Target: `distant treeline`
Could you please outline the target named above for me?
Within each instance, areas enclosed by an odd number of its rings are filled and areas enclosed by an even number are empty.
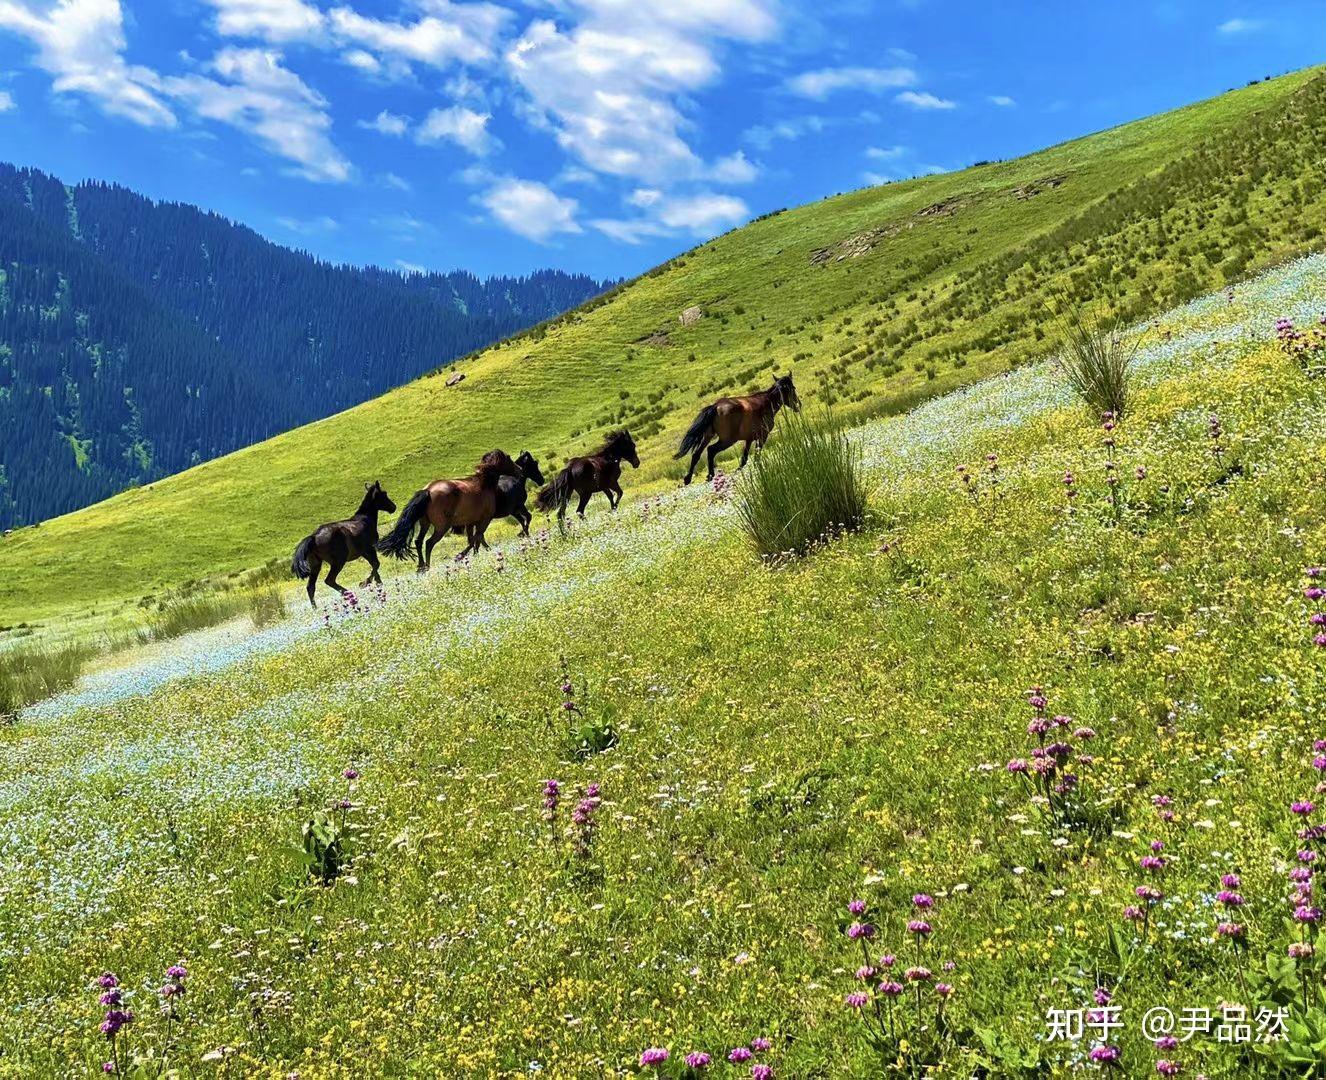
[[[576,306],[614,283],[553,271],[483,281],[468,272],[404,275],[385,270],[333,265],[271,243],[250,229],[189,205],[153,202],[127,189],[93,181],[70,187],[42,172],[0,164],[0,528],[29,523],[65,512],[367,400],[440,365]]]

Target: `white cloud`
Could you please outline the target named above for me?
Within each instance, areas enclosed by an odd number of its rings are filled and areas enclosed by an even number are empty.
[[[1219,33],[1227,35],[1235,35],[1253,32],[1262,28],[1264,24],[1262,20],[1235,17],[1221,23],[1217,28]]]
[[[990,103],[997,106],[1006,108],[1016,106],[1016,101],[1012,97],[1005,95],[991,95],[988,99]]]
[[[699,234],[709,233],[718,228],[736,223],[748,216],[748,208],[742,200],[733,196],[710,193],[702,193],[697,195],[665,200],[659,211],[659,219],[667,227],[687,230]]]
[[[278,223],[286,230],[299,235],[316,235],[329,233],[338,230],[340,226],[339,222],[326,215],[307,219],[300,219],[286,216],[277,218]]]
[[[646,238],[665,236],[686,232],[699,237],[710,236],[724,228],[745,220],[749,215],[748,207],[740,198],[711,192],[702,192],[687,196],[670,196],[656,189],[637,189],[627,199],[628,203],[645,211],[641,217],[624,219],[600,218],[589,222],[595,229],[620,242],[635,244]]]
[[[886,175],[871,171],[866,171],[861,174],[863,181],[869,186],[881,186],[893,182],[894,178]]]
[[[11,94],[5,91],[0,91],[0,114],[17,108],[15,102]]]
[[[173,127],[178,119],[160,94],[156,72],[126,63],[122,54],[126,44],[119,0],[57,0],[38,9],[25,0],[0,0],[0,30],[9,30],[29,40],[36,48],[35,64],[52,76],[55,93],[81,95],[94,101],[105,113],[123,117],[145,126]]]
[[[351,49],[342,53],[341,58],[342,62],[367,76],[376,76],[382,73],[383,65],[372,53],[361,49]]]
[[[218,53],[208,68],[223,81],[198,74],[161,79],[162,90],[175,99],[188,104],[200,117],[224,123],[251,135],[274,154],[295,163],[297,173],[311,180],[340,182],[350,179],[353,169],[332,143],[328,134],[331,124],[325,99],[282,65],[281,53],[260,49],[225,48]]]
[[[413,188],[409,181],[393,172],[388,171],[378,175],[377,181],[381,186],[393,190],[405,192],[411,192]]]
[[[579,233],[583,230],[576,220],[577,200],[559,196],[543,183],[509,177],[500,180],[476,198],[496,220],[515,233],[538,243],[545,243],[558,233]]]
[[[493,60],[498,36],[511,14],[502,7],[485,2],[454,4],[446,0],[414,0],[421,14],[412,21],[393,21],[364,15],[345,3],[325,12],[306,0],[207,0],[216,11],[215,28],[223,36],[260,39],[273,44],[299,42],[320,47],[341,49],[344,62],[366,74],[400,77],[415,63],[441,68],[457,63],[479,63]]]
[[[404,134],[408,127],[409,121],[407,117],[393,113],[384,109],[372,120],[358,120],[358,126],[362,128],[375,131],[387,136],[398,137]]]
[[[923,110],[950,110],[956,108],[956,102],[938,97],[928,92],[905,91],[895,96],[895,101]]]
[[[565,29],[550,19],[534,20],[506,54],[509,72],[527,96],[526,119],[553,132],[562,148],[598,172],[656,183],[702,177],[710,168],[701,161],[681,133],[689,126],[681,108],[688,95],[716,79],[722,72],[714,50],[725,40],[755,41],[770,35],[775,27],[771,0],[567,0],[567,5],[581,20]]]
[[[901,145],[895,145],[890,147],[868,147],[865,152],[865,156],[873,160],[882,161],[896,160],[904,156],[909,152],[909,148]]]
[[[846,90],[878,94],[891,89],[913,85],[916,80],[916,72],[907,67],[876,68],[872,67],[836,67],[805,72],[794,77],[788,81],[788,88],[797,95],[816,100],[823,100],[835,92]]]
[[[226,36],[259,38],[272,43],[281,43],[299,40],[307,40],[320,36],[324,28],[325,18],[319,9],[301,0],[209,0],[216,11],[215,25],[219,34]]]
[[[743,139],[760,149],[767,150],[777,141],[795,141],[809,134],[821,132],[830,124],[824,117],[810,115],[777,121],[773,124],[752,126],[743,133]]]
[[[715,161],[708,171],[709,178],[717,183],[739,184],[750,183],[757,178],[759,171],[756,165],[748,160],[743,151],[739,151]]]
[[[395,264],[405,275],[418,274],[423,275],[429,272],[425,266],[398,258],[395,260]]]
[[[433,144],[445,139],[453,142],[477,156],[483,156],[492,150],[496,141],[486,128],[491,114],[477,112],[457,104],[448,108],[432,110],[415,131],[415,140],[422,144]]]
[[[395,22],[364,16],[349,7],[335,7],[327,14],[330,33],[339,42],[360,47],[381,59],[407,64],[416,63],[443,68],[454,63],[474,64],[492,60],[497,36],[509,15],[505,10],[486,3],[455,5],[438,0],[432,0],[426,5],[430,13],[411,23]]]

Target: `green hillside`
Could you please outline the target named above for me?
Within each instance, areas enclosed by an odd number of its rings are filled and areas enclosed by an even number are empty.
[[[1053,326],[1041,310],[1045,302],[1105,300],[1130,317],[1143,316],[1311,248],[1326,225],[1326,191],[1318,165],[1326,148],[1326,79],[1313,69],[1011,161],[857,192],[767,217],[686,253],[599,302],[460,363],[467,380],[449,388],[441,376],[426,378],[357,408],[41,526],[17,531],[0,543],[0,606],[7,624],[96,609],[99,618],[180,581],[222,575],[285,554],[312,524],[351,512],[364,479],[380,478],[399,500],[431,478],[468,472],[479,453],[494,446],[531,450],[552,464],[591,443],[610,425],[628,424],[640,439],[645,466],[631,484],[680,475],[669,459],[673,439],[706,397],[768,383],[771,371],[793,370],[804,399],[868,416],[1041,355],[1052,344]],[[690,326],[678,319],[690,307],[703,312]]]
[[[324,621],[305,610],[257,635],[222,627],[141,657],[0,728],[0,1077],[94,1076],[112,1058],[120,1075],[223,1077],[682,1077],[683,1054],[709,1053],[711,1077],[758,1077],[738,1051],[783,1078],[1197,1076],[1220,1080],[1287,1080],[1318,1075],[1326,1029],[1318,869],[1326,654],[1321,608],[1326,385],[1276,345],[1276,319],[1314,324],[1326,295],[1326,256],[1313,256],[1164,316],[1141,336],[1130,411],[1110,437],[1042,362],[856,429],[871,489],[868,528],[781,568],[760,564],[728,499],[705,484],[592,515],[570,535],[483,556],[463,571],[402,578]],[[1143,1013],[1208,1009],[1212,1022],[1169,1049],[1142,1034]],[[1056,1037],[1049,1015],[1100,1007],[1119,1009],[1105,1039]],[[1045,785],[1030,785],[1009,761],[1062,760]],[[136,1016],[108,1042],[98,1027],[121,1004]],[[101,973],[115,973],[117,998],[98,1006]],[[670,1053],[661,1070],[639,1066],[649,1048]],[[1118,1067],[1087,1062],[1107,1046]]]

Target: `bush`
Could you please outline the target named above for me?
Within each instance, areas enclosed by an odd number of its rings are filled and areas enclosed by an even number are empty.
[[[0,653],[0,718],[14,716],[25,706],[53,695],[73,685],[80,677],[84,665],[94,651],[90,646],[78,644],[46,647],[38,645],[27,645]]]
[[[862,527],[867,502],[859,448],[849,439],[843,425],[828,413],[813,418],[784,412],[769,446],[754,458],[744,482],[738,486],[734,501],[743,527],[762,557],[805,553],[820,540]]]
[[[1123,328],[1118,321],[1107,322],[1085,315],[1079,308],[1072,308],[1063,321],[1062,329],[1065,345],[1060,361],[1070,385],[1094,414],[1113,413],[1116,419],[1123,417],[1127,407],[1131,370],[1138,348],[1138,341],[1124,342]]]

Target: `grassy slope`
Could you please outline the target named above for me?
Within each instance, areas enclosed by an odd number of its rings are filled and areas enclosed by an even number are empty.
[[[163,1028],[150,1001],[165,965],[182,960],[192,971],[171,1061],[188,1075],[309,1076],[542,1074],[559,1078],[626,1073],[645,1045],[714,1053],[767,1033],[782,1076],[875,1076],[899,1048],[872,1049],[843,1000],[860,955],[841,935],[847,898],[867,897],[881,926],[875,948],[910,955],[902,928],[913,892],[939,896],[926,963],[957,987],[942,1075],[1075,1076],[1081,1048],[1043,1044],[1045,1009],[1082,1007],[1096,977],[1114,989],[1133,1026],[1121,1036],[1128,1076],[1154,1075],[1152,1051],[1135,1029],[1144,1008],[1248,1000],[1227,946],[1212,940],[1218,875],[1243,873],[1254,968],[1285,949],[1283,867],[1298,845],[1287,802],[1312,790],[1311,747],[1326,700],[1321,654],[1312,644],[1300,570],[1326,553],[1320,508],[1326,392],[1266,343],[1275,317],[1318,312],[1326,268],[1321,258],[1169,318],[1149,339],[1136,411],[1117,432],[1124,509],[1117,524],[1106,497],[1100,432],[1041,367],[991,381],[861,433],[877,489],[871,529],[784,571],[762,570],[742,543],[728,508],[697,490],[591,521],[571,539],[458,574],[400,581],[387,605],[331,626],[287,626],[290,646],[154,694],[0,731],[8,767],[0,785],[0,997],[12,1022],[0,1026],[0,1075],[52,1076],[105,1059],[90,976],[110,967],[133,992],[135,1048],[160,1048]],[[1052,708],[1098,731],[1086,777],[1090,828],[1050,827],[1001,763],[1029,751],[1024,690],[1045,684]],[[307,886],[288,850],[310,808],[343,794],[346,762],[359,766],[355,873],[329,890]],[[541,783],[561,778],[568,805],[590,779],[604,786],[592,858],[580,861],[540,817]],[[612,718],[621,743],[582,764],[569,759],[558,690],[563,656],[590,718]],[[1142,941],[1120,919],[1151,837],[1166,841],[1165,903]],[[1222,1080],[1263,1074],[1213,1038],[1180,1048],[1188,1070]],[[966,496],[953,472],[1000,454],[1000,498]],[[1065,513],[1064,469],[1080,478],[1076,514]],[[1160,824],[1149,799],[1171,794],[1176,822]],[[1207,433],[1212,411],[1225,428],[1218,456]],[[1106,926],[1119,926],[1124,951],[1111,949]],[[980,1032],[999,1032],[994,1058]]]
[[[1031,312],[1047,295],[1107,296],[1131,314],[1141,314],[1305,247],[1326,217],[1325,195],[1312,186],[1295,209],[1293,230],[1283,224],[1288,189],[1270,183],[1277,168],[1292,180],[1305,171],[1326,125],[1318,124],[1322,81],[1307,71],[1005,163],[858,192],[774,216],[710,242],[630,285],[614,299],[459,364],[468,380],[448,390],[442,377],[426,378],[356,409],[14,536],[0,544],[0,604],[9,623],[101,607],[101,613],[180,581],[229,573],[285,553],[312,524],[352,511],[362,479],[381,478],[400,500],[429,478],[466,472],[478,454],[496,444],[564,458],[618,421],[657,435],[644,440],[645,479],[677,474],[668,449],[703,397],[766,382],[773,367],[794,369],[805,398],[876,410],[1018,362],[1045,350]],[[902,227],[863,256],[812,268],[810,252],[892,223]],[[1013,190],[1049,176],[1065,176],[1063,185],[1022,200]],[[917,216],[918,211],[956,196],[961,203],[953,216]],[[691,329],[678,326],[677,314],[694,303],[709,314]],[[1249,261],[1222,266],[1218,259],[1241,246]],[[1254,172],[1267,179],[1267,192],[1244,190]],[[660,329],[669,335],[665,347],[641,343]],[[1303,115],[1284,117],[1295,99]]]

